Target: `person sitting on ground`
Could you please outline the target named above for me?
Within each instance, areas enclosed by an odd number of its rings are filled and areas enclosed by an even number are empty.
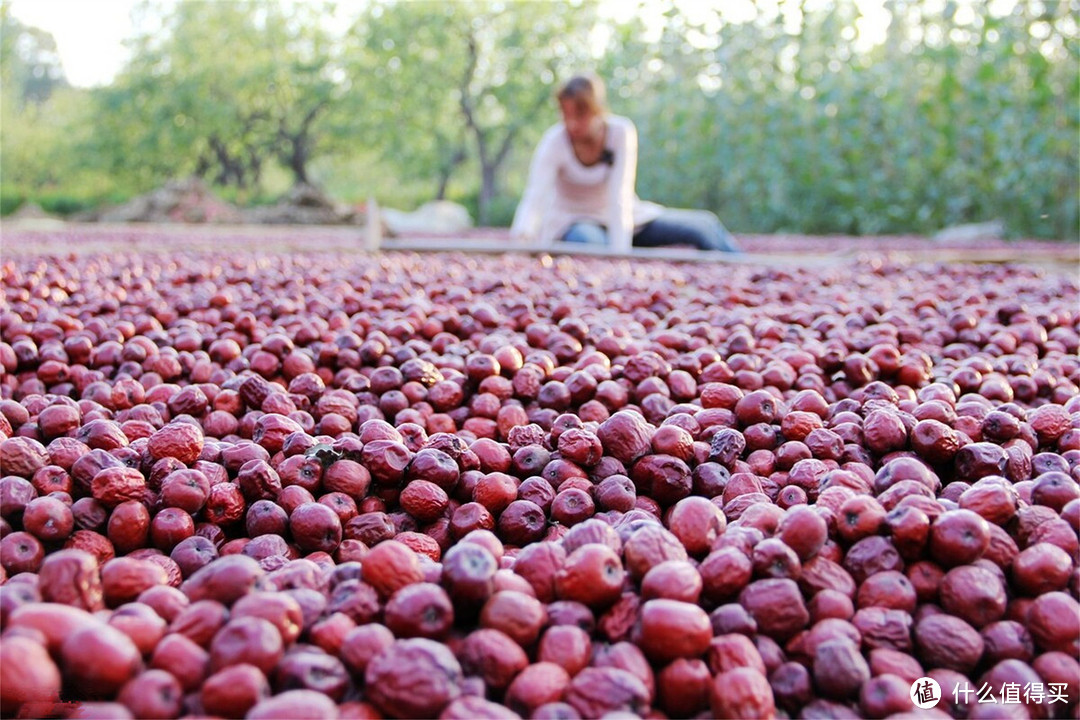
[[[515,239],[550,245],[558,241],[604,245],[614,252],[626,253],[635,247],[684,245],[706,250],[740,252],[738,244],[713,213],[707,211],[670,209],[638,198],[635,191],[638,146],[636,128],[630,119],[607,112],[604,85],[595,75],[579,75],[566,82],[556,94],[563,120],[545,132],[532,158],[526,188],[516,211],[510,234]]]

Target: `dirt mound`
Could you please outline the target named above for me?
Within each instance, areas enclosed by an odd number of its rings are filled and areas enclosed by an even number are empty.
[[[163,187],[136,197],[124,204],[101,212],[97,219],[102,222],[207,223],[234,223],[242,221],[242,215],[235,207],[215,196],[202,180],[193,177],[168,182]]]
[[[33,220],[52,219],[55,217],[47,212],[38,204],[29,200],[20,205],[17,210],[10,215],[9,219],[17,221],[22,220]]]
[[[319,188],[305,184],[296,185],[274,205],[245,209],[238,208],[216,196],[202,180],[192,177],[166,183],[163,187],[137,197],[123,204],[80,219],[104,222],[259,224],[290,225],[355,225],[365,223],[364,212],[329,199]]]
[[[29,201],[19,206],[16,211],[4,218],[4,223],[9,226],[21,229],[51,230],[63,228],[65,224],[64,220],[47,212],[37,203]]]
[[[277,204],[249,209],[242,212],[244,222],[259,224],[330,225],[347,225],[364,224],[364,213],[344,204],[335,202],[325,195],[319,188],[305,184],[295,185]]]

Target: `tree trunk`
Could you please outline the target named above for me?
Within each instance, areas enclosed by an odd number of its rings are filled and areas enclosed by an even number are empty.
[[[218,138],[212,137],[209,142],[214,152],[219,168],[216,183],[223,186],[232,185],[243,190],[247,185],[247,175],[242,160],[233,157],[225,143]]]
[[[465,161],[466,155],[464,148],[458,148],[446,162],[441,164],[439,170],[439,178],[435,200],[445,200],[449,181],[454,171],[459,165]]]
[[[300,134],[291,138],[291,151],[289,155],[289,166],[294,175],[294,182],[297,184],[309,184],[309,179],[306,170],[306,165],[308,158],[307,145],[304,134]]]
[[[250,175],[251,183],[254,187],[258,185],[261,177],[262,159],[252,150],[249,154],[248,168]]]
[[[435,196],[435,200],[440,201],[445,200],[448,184],[450,177],[450,171],[445,170],[440,173],[439,180]]]
[[[497,175],[498,167],[493,163],[483,161],[481,170],[482,176],[482,183],[478,200],[478,225],[487,225],[490,218],[490,211],[492,202],[497,195]]]
[[[309,179],[306,168],[310,155],[312,141],[311,126],[318,115],[328,103],[321,102],[310,110],[301,120],[299,126],[295,132],[288,132],[285,117],[280,120],[278,131],[279,138],[285,143],[288,151],[285,159],[286,163],[294,175],[294,183],[299,184],[309,184]]]
[[[203,153],[198,157],[194,171],[194,175],[199,178],[204,180],[209,173],[211,166],[211,162],[205,153]]]
[[[470,96],[470,85],[478,64],[478,48],[475,36],[470,34],[466,38],[468,53],[467,69],[460,86],[460,107],[465,117],[467,126],[475,137],[481,170],[481,186],[478,202],[478,224],[485,225],[490,219],[491,204],[498,194],[498,173],[509,154],[514,140],[523,126],[523,117],[532,117],[549,100],[546,92],[538,92],[534,107],[520,116],[517,121],[510,123],[506,128],[500,142],[494,137],[495,133],[492,128],[482,128],[473,109],[481,98]]]

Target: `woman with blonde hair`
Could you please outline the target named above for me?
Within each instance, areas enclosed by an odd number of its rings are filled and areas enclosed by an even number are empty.
[[[532,158],[526,189],[516,211],[511,231],[512,238],[549,245],[559,241],[605,245],[614,252],[628,253],[632,246],[643,247],[686,245],[706,250],[739,251],[734,239],[713,213],[697,210],[674,210],[638,198],[635,191],[638,146],[636,128],[630,119],[607,112],[603,83],[594,75],[577,75],[564,84],[556,94],[563,120],[545,132]]]

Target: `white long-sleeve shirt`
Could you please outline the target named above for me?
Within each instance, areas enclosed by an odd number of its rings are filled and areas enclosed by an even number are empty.
[[[546,131],[537,147],[531,162],[526,188],[515,214],[510,235],[550,245],[559,240],[573,223],[583,221],[596,222],[606,227],[611,250],[624,253],[630,250],[635,229],[657,218],[664,209],[661,205],[640,200],[635,191],[637,160],[637,133],[632,121],[624,117],[608,114],[605,147],[612,155],[611,164],[602,161],[590,166],[583,165],[575,155],[569,136],[561,122]]]

